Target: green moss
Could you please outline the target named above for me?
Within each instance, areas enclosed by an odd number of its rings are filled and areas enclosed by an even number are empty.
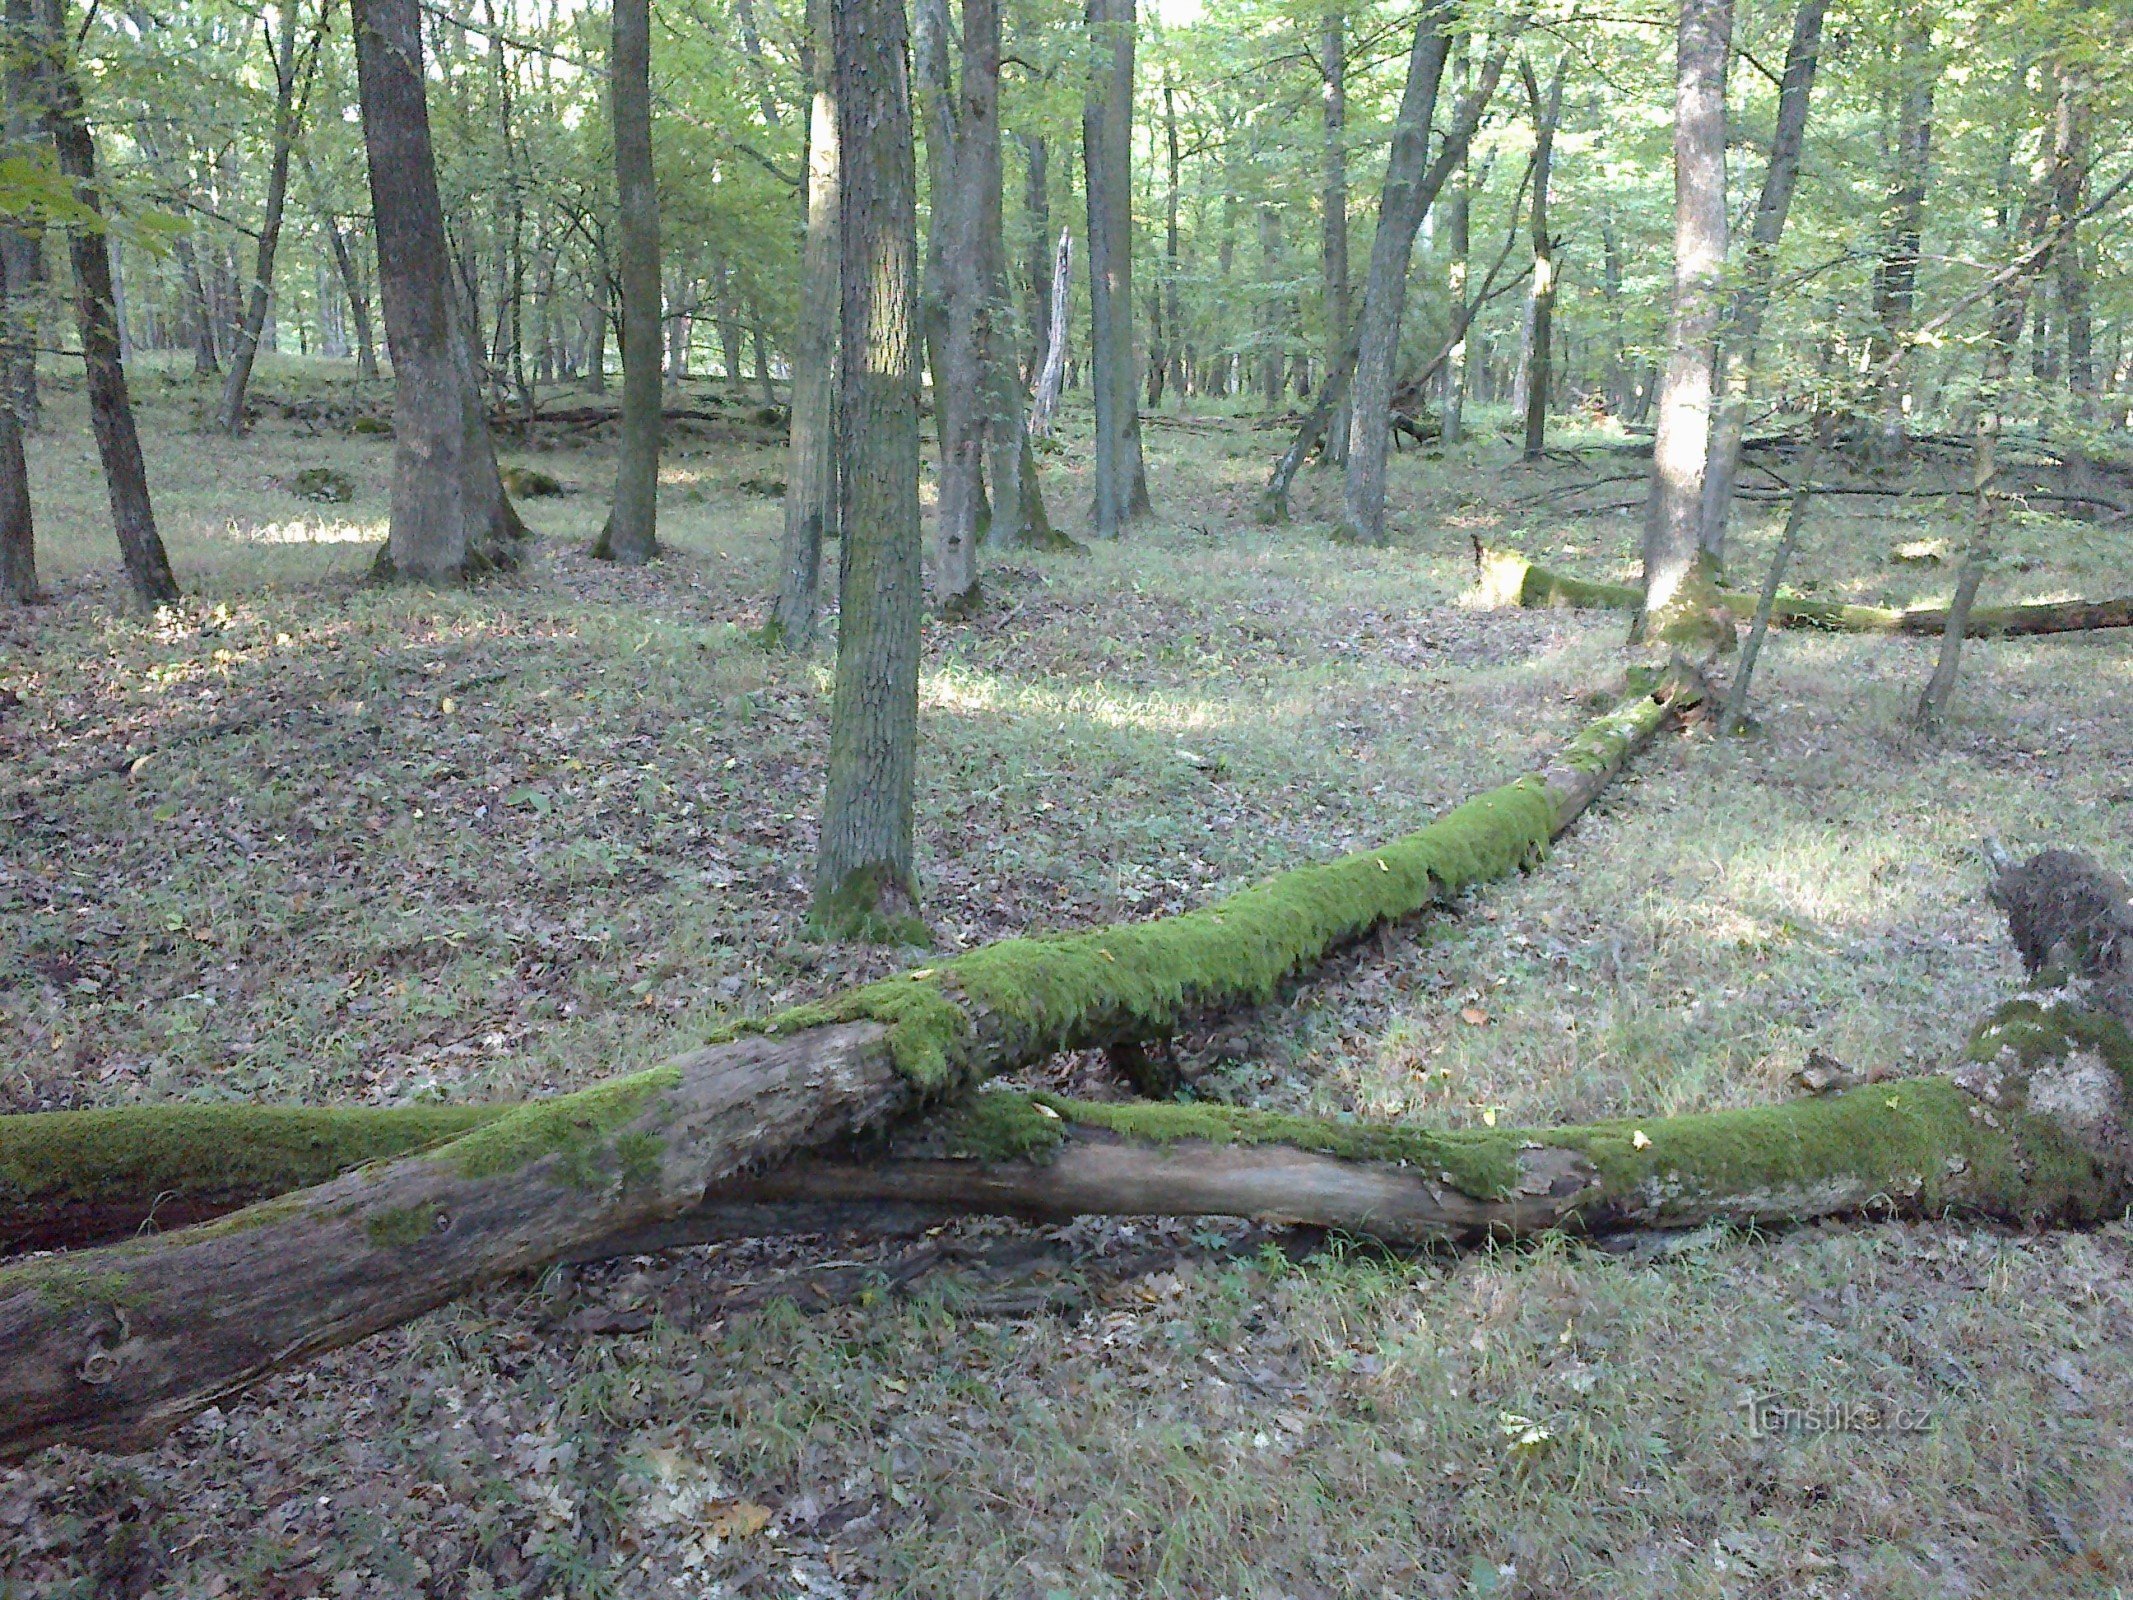
[[[505,1108],[443,1105],[400,1108],[319,1108],[234,1105],[159,1105],[0,1117],[0,1214],[64,1203],[90,1204],[152,1196],[238,1198],[319,1183],[354,1167],[447,1141],[504,1116]]]
[[[100,1307],[125,1308],[139,1303],[141,1296],[131,1288],[125,1273],[107,1268],[80,1267],[64,1262],[51,1262],[0,1275],[0,1291],[32,1283],[40,1300],[56,1311],[68,1311]]]
[[[1785,1196],[1863,1182],[1884,1189],[1914,1209],[1930,1212],[1951,1204],[1979,1205],[2008,1217],[2100,1205],[2108,1182],[2091,1160],[2038,1118],[2005,1119],[1999,1128],[1972,1114],[1977,1102],[1949,1079],[1933,1077],[1868,1085],[1837,1095],[1732,1111],[1531,1132],[1523,1137],[1584,1153],[1593,1163],[1609,1201],[1656,1200],[1694,1216],[1703,1197]]]
[[[1528,563],[1518,590],[1518,605],[1529,608],[1638,609],[1641,598],[1637,590],[1631,587],[1579,579]]]
[[[1553,833],[1556,811],[1543,782],[1531,776],[1470,800],[1428,827],[1383,847],[1287,872],[1201,910],[1151,922],[1119,924],[1091,932],[1005,941],[751,1025],[774,1035],[841,1021],[873,1020],[887,1025],[898,1068],[929,1091],[949,1088],[966,1067],[980,1026],[998,1046],[994,1059],[1012,1062],[1129,1034],[1160,1035],[1194,1012],[1264,1002],[1288,979],[1343,944],[1469,886],[1506,875],[1539,859]]]
[[[372,1242],[382,1247],[406,1248],[435,1237],[444,1214],[435,1204],[422,1204],[416,1206],[385,1210],[366,1221],[365,1231]]]
[[[1804,627],[1834,632],[1877,633],[1924,631],[1911,613],[1894,609],[1820,601],[1781,591],[1772,613],[1772,621],[1781,626]],[[1636,610],[1641,604],[1641,593],[1636,587],[1589,581],[1524,562],[1517,584],[1517,603],[1522,607]],[[1754,616],[1757,596],[1710,588],[1702,600],[1746,621]],[[1981,612],[1972,617],[1975,631],[1990,631],[1991,617]],[[1496,552],[1496,561],[1524,561],[1511,552]],[[1699,636],[1706,624],[1699,621],[1692,626]],[[2010,617],[2000,616],[1999,625],[2005,626]],[[1656,637],[1669,639],[1672,635],[1662,631]]]
[[[991,1162],[1044,1159],[1055,1153],[1065,1137],[1065,1123],[1059,1113],[1039,1109],[1040,1100],[1021,1093],[981,1090],[939,1115],[931,1125],[941,1134],[946,1152],[953,1157]]]
[[[849,872],[838,884],[817,894],[809,915],[809,929],[818,937],[862,943],[927,948],[934,942],[921,917],[889,908],[917,904],[917,885],[908,872],[900,873],[886,863],[874,863]]]
[[[632,1074],[572,1094],[518,1106],[437,1152],[462,1176],[475,1179],[505,1175],[544,1157],[563,1156],[563,1171],[570,1182],[591,1185],[604,1180],[617,1153],[608,1139],[638,1117],[654,1097],[680,1083],[680,1069],[669,1066]]]
[[[1967,1050],[1968,1059],[1990,1064],[1998,1059],[2003,1051],[2012,1050],[2022,1070],[2030,1071],[2083,1050],[2096,1053],[2119,1074],[2133,1093],[2133,1036],[2114,1016],[2031,994],[2003,1003],[1973,1031]]]

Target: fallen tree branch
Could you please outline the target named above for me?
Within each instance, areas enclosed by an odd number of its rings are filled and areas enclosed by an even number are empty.
[[[265,1374],[410,1318],[498,1275],[530,1269],[675,1216],[739,1173],[877,1126],[916,1104],[1065,1049],[1166,1035],[1191,1016],[1269,999],[1283,983],[1370,931],[1531,863],[1669,717],[1670,694],[1640,693],[1589,725],[1544,768],[1467,802],[1423,830],[1380,848],[1286,873],[1202,910],[1150,923],[989,946],[766,1019],[759,1031],[586,1091],[514,1108],[435,1148],[373,1164],[174,1234],[29,1262],[0,1273],[0,1460],[58,1440],[132,1449]],[[6,1118],[8,1139],[47,1137],[43,1155],[0,1162],[15,1205],[93,1207],[118,1195],[88,1141],[76,1166],[57,1159],[48,1118]],[[127,1183],[152,1170],[166,1207],[229,1182],[230,1158],[180,1141],[177,1156],[137,1161]],[[185,1128],[172,1107],[131,1114],[139,1150]]]
[[[1636,610],[1641,599],[1635,587],[1580,579],[1541,567],[1515,552],[1491,550],[1476,540],[1474,546],[1483,592],[1497,603],[1540,609],[1556,608]],[[2099,599],[1974,608],[1967,631],[1973,636],[1999,637],[2093,631],[2133,626],[2133,596]],[[1813,600],[1795,595],[1779,595],[1770,615],[1771,625],[1850,633],[1939,635],[1946,627],[1948,611],[1941,607],[1898,609]],[[1754,617],[1757,596],[1728,591],[1718,597],[1728,610],[1744,621]]]
[[[1339,1228],[1394,1244],[1459,1243],[1565,1230],[1590,1234],[1703,1225],[1772,1226],[1837,1215],[1978,1216],[2025,1224],[2091,1222],[2117,1213],[2133,1195],[2133,888],[2083,857],[2049,851],[2016,868],[2002,859],[1992,887],[2034,983],[1977,1028],[1961,1061],[1945,1074],[1873,1083],[1819,1081],[1816,1096],[1769,1107],[1545,1129],[1433,1131],[1195,1105],[1093,1103],[989,1091],[893,1140],[727,1182],[690,1211],[588,1240],[565,1254],[578,1261],[771,1232],[912,1232],[971,1213],[1049,1220],[1089,1214],[1222,1215]],[[391,1112],[350,1113],[398,1137],[424,1131]]]

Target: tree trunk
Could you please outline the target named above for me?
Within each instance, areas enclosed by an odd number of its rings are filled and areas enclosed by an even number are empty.
[[[93,428],[103,468],[117,537],[132,589],[143,606],[152,608],[176,600],[180,593],[156,525],[122,358],[108,235],[100,224],[69,229],[69,250],[76,291],[76,308]],[[61,175],[71,184],[77,202],[102,218],[93,140],[84,118],[64,0],[35,0],[34,10],[44,82],[44,104]]]
[[[980,353],[988,476],[993,492],[987,540],[999,544],[1051,549],[1074,547],[1074,542],[1053,528],[1044,502],[1031,443],[1018,353],[1012,336],[1013,318],[1004,229],[1004,184],[997,90],[999,60],[998,13],[993,0],[986,0],[990,19],[982,26],[965,11],[965,45],[968,52],[974,28],[986,37],[986,65],[966,64],[966,80],[975,71],[992,79],[993,114],[970,122],[977,186],[977,243],[984,280]]]
[[[1176,107],[1176,87],[1166,69],[1163,91],[1165,154],[1165,254],[1154,323],[1165,332],[1151,343],[1148,401],[1152,410],[1160,404],[1166,384],[1174,380],[1182,406],[1184,387],[1184,336],[1181,318],[1180,274],[1182,153]]]
[[[269,310],[279,238],[285,212],[291,157],[301,126],[311,73],[316,64],[329,12],[321,5],[318,27],[299,59],[298,30],[299,0],[281,0],[279,42],[267,28],[267,45],[275,79],[273,138],[262,221],[257,240],[253,278],[218,405],[217,424],[228,435],[243,433],[246,393]]]
[[[2085,203],[2090,156],[2087,124],[2089,87],[2086,73],[2064,60],[2057,67],[2052,142],[2053,204],[2067,231],[2057,245],[2055,285],[2065,351],[2065,372],[2074,423],[2093,426],[2097,419],[2093,318],[2090,294],[2090,262],[2084,252],[2079,222]],[[2065,488],[2074,495],[2093,491],[2098,467],[2085,440],[2066,453]]]
[[[1049,297],[1049,319],[1044,346],[1044,353],[1035,388],[1029,424],[1031,435],[1048,438],[1064,382],[1069,324],[1072,246],[1070,229],[1061,228],[1054,256]]]
[[[1320,65],[1322,85],[1322,119],[1320,175],[1321,243],[1324,385],[1341,363],[1353,318],[1349,241],[1346,113],[1347,91],[1347,18],[1344,5],[1338,0],[1326,8],[1320,23]],[[1348,431],[1337,414],[1329,422],[1328,436],[1344,445]]]
[[[2033,283],[2049,267],[2049,253],[2035,255],[2033,245],[2049,238],[2060,219],[2043,183],[2038,184],[2025,208],[2028,224],[2016,246],[2026,269],[1996,289],[1990,314],[1974,431],[1972,528],[1941,637],[1935,667],[1912,715],[1913,726],[1929,730],[1938,728],[1945,717],[1957,680],[1962,644],[1971,627],[1975,599],[1993,550],[1997,503],[1992,487],[1998,468],[1997,451],[2005,394]]]
[[[1770,152],[1737,288],[1721,336],[1713,385],[1722,398],[1713,429],[1702,490],[1700,541],[1714,575],[1723,569],[1725,539],[1734,495],[1762,323],[1770,298],[1776,260],[1797,182],[1827,0],[1803,0],[1796,14],[1782,79]]]
[[[1456,111],[1434,164],[1428,160],[1430,128],[1448,47],[1446,8],[1433,0],[1418,23],[1389,156],[1362,309],[1357,321],[1355,373],[1352,382],[1349,443],[1341,528],[1344,538],[1367,544],[1384,543],[1385,466],[1390,440],[1389,417],[1412,244],[1421,222],[1449,174],[1463,160],[1475,128],[1502,71],[1509,38],[1496,43],[1475,88]]]
[[[379,376],[369,298],[338,217],[330,208],[314,174],[309,172],[307,159],[307,172],[322,230],[326,233],[341,287],[348,306],[353,327],[353,344],[359,379],[374,380]]]
[[[1283,225],[1278,207],[1264,203],[1258,208],[1257,225],[1261,264],[1261,284],[1259,314],[1259,389],[1267,410],[1278,410],[1286,390],[1285,309],[1285,274],[1282,261]]]
[[[963,1087],[1059,1050],[1170,1033],[1186,1016],[1271,997],[1283,981],[1386,923],[1451,899],[1468,886],[1516,872],[1577,816],[1668,715],[1659,699],[1638,695],[1597,721],[1541,771],[1469,801],[1426,829],[1380,849],[1296,870],[1202,911],[1149,924],[984,948],[768,1021],[773,1034],[702,1049],[657,1069],[521,1108],[426,1152],[371,1164],[207,1228],[21,1266],[0,1279],[0,1458],[58,1440],[133,1449],[269,1372],[405,1320],[503,1273],[527,1271],[677,1215],[723,1179],[885,1122],[920,1096]],[[900,3],[857,0],[837,10],[846,266],[887,263],[870,292],[866,272],[846,271],[845,395],[873,383],[904,417],[901,481],[914,489],[918,454],[912,338],[917,253]],[[108,1128],[88,1142],[98,1161],[131,1160],[134,1173],[175,1169],[184,1187],[213,1189],[271,1160],[271,1140],[222,1137],[211,1159],[160,1159],[151,1138],[113,1139]],[[31,1158],[4,1164],[47,1193],[97,1196],[96,1173],[68,1169],[49,1140],[81,1125],[61,1118],[0,1119],[0,1132],[33,1146]],[[1499,1190],[1508,1172],[1496,1159],[1429,1166]],[[172,1122],[126,1112],[85,1114],[158,1128],[250,1108],[178,1108]],[[347,1136],[379,1154],[372,1113],[355,1112]],[[856,482],[875,433],[854,428]],[[915,491],[905,544],[916,569]],[[878,324],[877,298],[902,309]],[[888,217],[873,203],[884,171]]]
[[[1532,276],[1529,288],[1530,340],[1527,353],[1523,459],[1535,462],[1543,458],[1551,379],[1552,312],[1556,294],[1555,243],[1549,231],[1548,208],[1553,147],[1570,55],[1566,50],[1559,58],[1545,95],[1527,60],[1521,58],[1521,71],[1535,128],[1531,225],[1533,251]]]
[[[1785,576],[1812,504],[1814,474],[1835,438],[1836,412],[1825,398],[1815,416],[1809,447],[1803,454],[1784,527],[1769,566],[1719,721],[1719,733],[1726,735],[1735,732],[1746,712],[1753,676]],[[1825,349],[1825,377],[1834,346]]]
[[[900,939],[922,937],[912,856],[920,614],[923,606],[918,498],[917,260],[915,175],[903,0],[847,0],[831,8],[840,155],[841,344],[838,433],[843,459],[840,488],[840,617],[828,776],[815,881],[815,917],[827,931],[848,936]]]
[[[650,0],[615,0],[612,10],[610,87],[618,203],[617,215],[623,319],[622,350],[624,368],[616,483],[611,510],[591,554],[632,566],[645,565],[657,551],[656,523],[662,420],[661,336],[661,269],[658,207],[653,167],[650,67],[651,41]]]
[[[926,283],[928,342],[932,349],[933,405],[942,456],[937,499],[934,577],[937,604],[946,617],[968,616],[982,603],[977,563],[982,517],[984,438],[980,373],[983,301],[986,288],[978,231],[982,176],[976,148],[979,121],[996,128],[998,21],[989,0],[965,0],[961,87],[952,83],[947,46],[954,33],[946,0],[918,0],[913,65],[925,114],[931,206]],[[992,37],[989,69],[982,33]]]
[[[0,227],[0,596],[22,605],[36,602],[40,593],[36,569],[34,525],[23,436],[35,423],[37,393],[35,379],[36,352],[31,278],[35,256],[41,253],[41,239],[16,227]],[[27,154],[36,117],[37,94],[27,75],[39,34],[24,0],[9,0],[1,40],[6,56],[0,63],[0,94],[4,94],[5,154],[16,160]]]
[[[1914,1],[1899,16],[1898,68],[1899,72],[1896,161],[1884,212],[1887,232],[1873,290],[1873,310],[1878,333],[1869,350],[1870,367],[1878,376],[1880,417],[1872,448],[1878,459],[1889,461],[1904,452],[1906,427],[1903,407],[1905,358],[1914,312],[1931,149],[1933,103],[1939,64],[1933,54],[1931,14]]]
[[[807,61],[811,93],[800,297],[791,360],[790,439],[779,589],[770,620],[771,640],[796,653],[811,650],[815,638],[823,537],[836,532],[837,460],[834,421],[837,386],[839,278],[838,256],[839,166],[836,97],[830,45],[830,0],[812,0],[808,8],[809,47]]]
[[[1087,0],[1086,23],[1100,66],[1089,88],[1084,117],[1091,313],[1091,370],[1095,407],[1095,489],[1091,530],[1096,538],[1116,538],[1147,506],[1145,468],[1141,449],[1133,340],[1131,189],[1131,134],[1137,17],[1136,0]]]
[[[1047,140],[1041,135],[1016,135],[1025,156],[1025,210],[1028,228],[1024,266],[1029,288],[1028,352],[1024,362],[1027,384],[1035,390],[1047,363],[1054,312],[1053,269],[1053,243],[1050,224]],[[1033,414],[1031,427],[1037,430]]]
[[[0,296],[0,403],[10,410],[21,432],[33,432],[40,422],[41,407],[36,360],[39,326],[39,289],[45,278],[44,233],[41,225],[0,226],[0,273],[4,273],[6,288]],[[5,60],[0,60],[0,111],[4,111],[5,152],[11,159],[27,156],[39,140],[41,95],[36,80],[36,27],[31,0],[5,0],[4,27]]]
[[[1472,185],[1469,159],[1463,155],[1450,181],[1451,191],[1446,207],[1447,299],[1454,308],[1464,305],[1467,294],[1471,240]],[[1440,407],[1442,440],[1448,445],[1464,441],[1464,407],[1467,385],[1467,340],[1463,334],[1455,343],[1443,371]],[[1456,92],[1464,99],[1471,87],[1471,33],[1462,30],[1453,46],[1452,67]]]
[[[40,595],[35,556],[34,524],[23,439],[24,428],[13,392],[0,393],[0,597],[24,605],[35,603]],[[0,241],[0,305],[11,306],[13,275],[20,259]],[[10,316],[4,345],[0,345],[0,361],[11,367],[18,358],[16,324]]]
[[[516,518],[501,487],[484,405],[453,284],[430,137],[417,0],[352,0],[358,75],[383,307],[395,378],[394,473],[388,542],[378,561],[381,573],[426,582],[455,581],[515,562]]]
[[[1709,613],[1716,582],[1701,545],[1702,486],[1710,439],[1714,363],[1727,249],[1725,182],[1725,80],[1732,25],[1731,0],[1679,0],[1676,71],[1674,262],[1667,365],[1659,412],[1643,540],[1644,598],[1634,634],[1655,644],[1731,641],[1731,623],[1720,626]]]

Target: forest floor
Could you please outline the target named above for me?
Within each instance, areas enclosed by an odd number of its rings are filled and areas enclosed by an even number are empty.
[[[1409,1258],[1237,1224],[1089,1221],[1054,1229],[975,1221],[910,1244],[790,1239],[694,1250],[512,1283],[276,1380],[129,1459],[60,1450],[0,1474],[0,1596],[1231,1596],[2103,1596],[2133,1593],[2133,1228],[2054,1234],[1891,1223]],[[361,581],[385,516],[391,440],[350,427],[384,392],[290,361],[262,374],[263,422],[238,443],[202,431],[185,384],[145,379],[150,478],[187,601],[151,620],[125,609],[77,381],[30,446],[49,605],[0,620],[0,1111],[188,1097],[394,1102],[546,1093],[660,1059],[734,1012],[759,1012],[895,968],[906,956],[815,943],[802,928],[827,735],[828,663],[767,654],[751,641],[772,584],[783,451],[744,398],[669,443],[658,564],[630,573],[584,559],[612,472],[612,443],[584,429],[506,458],[556,475],[570,492],[523,504],[541,539],[525,574],[456,594],[380,590]],[[1178,1041],[1201,1097],[1449,1126],[1695,1110],[1782,1098],[1810,1046],[1884,1075],[1942,1064],[2019,971],[1981,892],[1980,835],[2133,861],[2133,637],[2119,633],[1972,645],[1946,737],[1923,743],[1903,728],[1933,642],[1783,634],[1772,643],[1750,736],[1669,735],[1530,875],[1345,955],[1281,1002]],[[1566,485],[1623,469],[1621,456],[1520,467],[1500,436],[1395,459],[1390,549],[1341,549],[1325,536],[1338,485],[1307,470],[1292,528],[1258,529],[1248,515],[1279,434],[1208,412],[1146,425],[1157,520],[1120,544],[1062,556],[988,555],[986,612],[925,633],[919,840],[927,913],[943,947],[1178,910],[1285,867],[1405,832],[1557,744],[1619,678],[1620,617],[1486,609],[1471,592],[1473,534],[1592,577],[1632,573],[1634,514],[1568,515]],[[1796,571],[1827,595],[1911,603],[1945,595],[1951,568],[1894,559],[1899,545],[1958,534],[1935,500],[1829,502]],[[2021,516],[1988,600],[2123,592],[2133,531]],[[1087,467],[1075,430],[1045,470],[1055,517],[1080,525]],[[352,482],[345,505],[296,498],[294,474],[324,464]],[[1753,575],[1774,529],[1753,507],[1736,566]],[[1104,1094],[1096,1063],[1068,1057],[1039,1076]],[[1756,1396],[1812,1415],[1788,1431],[1750,1425]]]

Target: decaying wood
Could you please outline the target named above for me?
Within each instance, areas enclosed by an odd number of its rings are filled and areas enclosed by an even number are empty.
[[[1202,911],[1155,923],[987,948],[771,1020],[777,1039],[745,1038],[594,1089],[523,1107],[437,1148],[369,1166],[193,1229],[28,1263],[0,1275],[0,1459],[59,1440],[133,1447],[269,1372],[415,1316],[491,1277],[553,1262],[615,1232],[656,1224],[699,1202],[713,1183],[881,1124],[928,1093],[950,1093],[1057,1051],[1167,1033],[1187,1017],[1267,997],[1275,980],[1306,971],[1334,949],[1487,877],[1515,870],[1574,819],[1669,716],[1671,691],[1636,694],[1588,727],[1545,768],[1471,801],[1410,839],[1291,873]],[[1228,965],[1180,972],[1181,952]]]
[[[207,1225],[136,1243],[36,1261],[0,1277],[0,1459],[61,1438],[106,1448],[137,1449],[205,1406],[267,1373],[421,1314],[490,1277],[543,1264],[621,1229],[650,1224],[698,1202],[709,1184],[753,1162],[879,1121],[913,1100],[879,1025],[860,1022],[789,1039],[748,1039],[696,1052],[652,1073],[604,1087],[601,1100],[578,1096],[527,1106],[437,1151],[368,1167]]]
[[[1526,607],[1631,610],[1639,604],[1639,592],[1633,587],[1574,578],[1534,564],[1518,553],[1488,549],[1477,541],[1474,548],[1485,592],[1499,603]],[[1973,637],[2002,637],[2082,632],[2133,627],[2133,595],[2112,598],[1974,608],[1967,632]],[[1889,608],[1781,596],[1776,597],[1770,616],[1771,625],[1835,632],[1937,636],[1945,630],[1949,614],[1945,607]],[[1743,621],[1754,617],[1757,596],[1728,591],[1718,596],[1728,610]]]

